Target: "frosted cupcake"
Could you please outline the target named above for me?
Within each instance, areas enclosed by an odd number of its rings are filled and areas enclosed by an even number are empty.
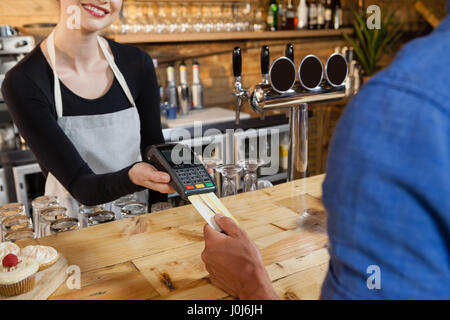
[[[30,245],[25,247],[20,250],[20,256],[27,257],[35,259],[40,265],[39,270],[40,271],[44,270],[48,268],[57,262],[59,255],[57,251],[53,248],[48,246],[34,245]]]
[[[37,261],[31,258],[25,257],[18,257],[15,255],[10,253],[3,257],[0,269],[0,296],[8,296],[6,297],[14,296],[26,293],[32,290],[35,285],[35,275],[39,269],[39,265]]]
[[[18,254],[19,256],[20,249],[17,245],[11,242],[4,242],[0,243],[0,262],[2,261],[3,257],[4,257],[8,254],[11,253],[17,256]]]

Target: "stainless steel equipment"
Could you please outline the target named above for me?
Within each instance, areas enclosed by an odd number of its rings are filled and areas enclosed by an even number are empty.
[[[276,59],[270,67],[269,76],[270,84],[261,83],[255,86],[250,90],[242,88],[242,57],[240,48],[236,47],[233,52],[233,68],[235,80],[235,87],[233,94],[237,97],[236,104],[236,121],[238,125],[240,109],[244,101],[248,101],[252,109],[262,114],[266,110],[285,108],[289,109],[289,143],[288,182],[306,176],[308,161],[308,107],[315,103],[333,101],[346,98],[345,84],[348,73],[348,67],[345,57],[337,53],[329,57],[324,70],[319,59],[312,55],[305,57],[299,67],[297,73],[295,68],[293,46],[289,44],[286,49],[286,56]],[[265,58],[268,48],[263,46],[261,56],[262,70],[268,70],[268,62]]]
[[[5,25],[0,27],[0,87],[1,87],[5,74],[13,67],[28,53],[34,49],[35,43],[34,38],[29,36],[25,36],[19,35],[17,31],[13,28],[9,26]],[[0,102],[2,102],[3,98],[0,91]]]

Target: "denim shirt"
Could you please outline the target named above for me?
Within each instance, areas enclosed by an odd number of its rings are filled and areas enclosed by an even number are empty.
[[[372,78],[350,102],[336,128],[328,157],[326,178],[323,187],[323,201],[328,213],[328,231],[330,242],[330,258],[329,269],[322,290],[322,299],[450,299],[450,15],[431,35],[414,40],[403,48],[389,67]]]

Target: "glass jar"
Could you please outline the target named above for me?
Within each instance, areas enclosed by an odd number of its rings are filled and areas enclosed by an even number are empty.
[[[242,170],[242,167],[238,165],[222,165],[218,167],[217,166],[217,171],[221,174],[223,179],[222,190],[222,197],[225,197],[237,194],[237,181],[236,181],[238,176]]]
[[[151,211],[152,213],[167,210],[173,208],[173,205],[171,203],[167,202],[160,202],[153,204],[151,207]]]
[[[11,232],[20,230],[25,229],[33,229],[31,220],[28,216],[22,215],[16,214],[18,215],[12,215],[7,217],[3,219],[1,227],[2,229],[2,241],[4,241],[3,237],[6,237],[7,234]]]
[[[135,199],[134,194],[130,194],[125,196],[124,196],[116,200],[112,203],[112,210],[115,214],[115,218],[116,220],[120,220],[122,217],[122,213],[121,211],[123,206],[128,203],[134,201],[136,201],[136,197]]]
[[[25,215],[25,209],[23,204],[17,203],[10,203],[0,207],[0,239],[3,239],[4,236],[2,228],[2,224],[3,220],[9,217],[17,215]]]
[[[105,210],[103,211],[98,211],[89,215],[88,218],[88,226],[92,226],[94,225],[101,224],[113,221],[115,220],[115,216],[114,212]]]
[[[127,203],[121,208],[122,218],[126,218],[130,217],[137,216],[147,213],[147,205],[144,203],[136,200]]]
[[[59,205],[59,202],[56,196],[49,195],[46,195],[35,198],[32,202],[31,204],[32,206],[32,217],[36,238],[39,238],[40,228],[39,223],[40,225],[40,213],[41,211],[50,207],[57,206]]]
[[[43,237],[47,236],[51,234],[50,225],[54,222],[62,219],[67,218],[67,209],[63,207],[51,207],[44,209],[40,212],[39,219],[39,233],[36,237],[40,238]]]
[[[25,207],[23,204],[19,203],[11,203],[4,205],[0,206],[0,223],[2,219],[3,218],[4,218],[11,215],[25,215]]]
[[[62,218],[52,222],[51,223],[49,227],[51,235],[52,234],[62,233],[63,232],[77,230],[79,227],[79,223],[78,219],[74,218]]]
[[[105,205],[91,206],[80,205],[79,208],[78,219],[80,223],[80,228],[84,228],[89,226],[89,216],[97,212],[104,211],[105,209]]]
[[[5,234],[4,239],[4,241],[8,241],[13,242],[20,240],[30,239],[34,239],[34,233],[32,228],[26,228],[24,229],[23,229],[11,231]]]

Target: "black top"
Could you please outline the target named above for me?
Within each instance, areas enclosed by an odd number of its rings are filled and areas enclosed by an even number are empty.
[[[35,155],[45,175],[50,171],[71,194],[79,202],[86,205],[95,205],[110,202],[120,197],[145,189],[132,183],[128,175],[129,170],[133,164],[119,171],[105,174],[95,174],[83,159],[58,124],[54,98],[54,77],[52,71],[39,45],[7,74],[3,83],[2,92],[13,120],[32,151]],[[152,60],[149,55],[142,50],[135,47],[108,41],[116,63],[123,74],[135,101],[141,121],[141,154],[148,145],[164,143],[160,119],[160,99],[157,80]],[[132,107],[116,78],[109,91],[103,96],[97,99],[89,100],[76,95],[60,81],[63,105],[63,116],[82,116],[112,113]],[[150,202],[167,201],[167,196],[150,190]]]

